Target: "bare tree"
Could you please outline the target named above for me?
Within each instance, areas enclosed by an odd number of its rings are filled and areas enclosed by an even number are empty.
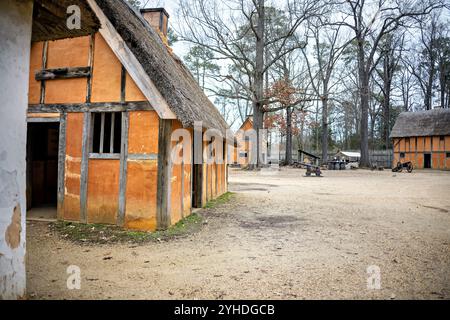
[[[370,167],[368,136],[368,123],[370,95],[370,82],[371,76],[380,58],[377,54],[378,49],[382,40],[401,26],[405,26],[413,18],[420,17],[429,14],[434,10],[443,6],[443,1],[439,0],[414,1],[386,0],[368,1],[364,0],[347,0],[338,4],[344,8],[342,20],[335,23],[337,25],[343,25],[348,27],[354,32],[357,48],[358,70],[361,110],[360,139],[361,159],[359,164],[363,167]]]
[[[436,12],[429,17],[424,17],[423,19],[419,19],[420,45],[418,50],[415,50],[415,54],[409,58],[408,62],[410,70],[415,77],[417,82],[422,90],[424,102],[424,106],[426,110],[432,109],[433,93],[433,86],[436,79],[437,71],[437,53],[439,22],[440,13]]]
[[[268,23],[266,18],[267,0],[234,0],[225,2],[216,0],[180,0],[180,10],[183,26],[180,32],[182,40],[205,47],[215,53],[217,59],[230,62],[246,75],[240,79],[230,74],[223,76],[229,81],[235,82],[251,94],[254,123],[254,129],[258,131],[263,128],[264,113],[270,111],[265,107],[270,103],[265,95],[265,75],[276,62],[286,55],[304,46],[306,42],[300,40],[297,31],[300,26],[311,17],[319,15],[324,6],[322,1],[312,0],[285,0],[285,7],[283,11],[286,16],[284,28],[278,29],[276,33],[269,35],[266,27]],[[257,166],[261,166],[261,159],[257,156]],[[259,156],[260,150],[260,143],[258,139],[257,147]],[[245,77],[244,83],[240,80]],[[271,2],[271,7],[276,6]]]
[[[343,29],[339,26],[327,26],[319,20],[318,23],[314,23],[310,24],[309,30],[314,40],[314,51],[312,55],[315,61],[315,68],[310,61],[310,57],[306,50],[302,50],[308,68],[308,72],[311,79],[311,85],[315,93],[320,99],[322,106],[322,129],[321,133],[322,157],[322,163],[326,164],[328,160],[329,130],[329,108],[330,94],[332,89],[337,83],[331,84],[332,77],[338,62],[347,46],[351,43],[349,40],[342,37]]]
[[[382,132],[381,136],[385,149],[390,148],[390,133],[392,124],[391,113],[392,101],[391,96],[394,83],[394,77],[399,68],[399,66],[404,45],[404,36],[400,36],[393,32],[392,34],[388,34],[382,41],[379,51],[381,68],[376,68],[376,73],[381,81],[375,80],[381,91],[382,95],[381,103],[382,109]]]

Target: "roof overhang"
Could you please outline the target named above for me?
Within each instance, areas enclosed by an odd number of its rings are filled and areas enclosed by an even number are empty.
[[[32,38],[32,42],[54,40],[84,36],[97,32],[100,27],[100,21],[85,0],[34,0]],[[80,9],[80,28],[71,28],[68,25],[68,20],[73,16],[74,11],[68,9],[72,6],[75,6]]]
[[[161,119],[177,119],[176,115],[170,108],[167,102],[157,88],[141,64],[120,35],[95,1],[96,0],[86,0],[93,12],[95,13],[101,24],[99,31],[112,50],[125,68],[154,109],[158,114]]]

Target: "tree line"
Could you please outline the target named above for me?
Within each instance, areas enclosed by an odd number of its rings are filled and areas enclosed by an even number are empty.
[[[391,149],[390,132],[400,112],[450,107],[450,53],[449,4],[444,0],[291,0],[179,0],[176,23],[171,21],[179,40],[188,43],[190,49],[184,60],[205,92],[214,99],[219,109],[230,124],[242,122],[251,114],[255,130],[277,128],[286,146],[286,162],[291,164],[293,146],[319,152],[326,163],[330,149],[360,149],[362,167],[370,167],[369,149]]]

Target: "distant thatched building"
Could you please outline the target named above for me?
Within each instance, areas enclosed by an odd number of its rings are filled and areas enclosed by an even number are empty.
[[[421,169],[425,168],[446,170],[450,170],[450,109],[434,109],[436,110],[417,112],[407,112],[400,114],[390,135],[393,140],[394,156],[394,166],[399,162],[411,161],[415,168]]]

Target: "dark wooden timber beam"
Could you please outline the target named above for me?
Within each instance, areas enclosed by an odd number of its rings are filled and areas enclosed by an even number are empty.
[[[149,102],[132,102],[128,103],[92,103],[70,104],[45,104],[29,105],[28,112],[31,113],[45,113],[68,112],[77,112],[81,113],[88,112],[114,112],[137,111],[154,111],[153,107],[151,106]]]
[[[80,223],[87,223],[88,221],[87,199],[88,195],[88,179],[89,157],[90,141],[91,115],[89,112],[85,112],[84,115],[83,131],[82,142],[82,156],[81,167],[80,190]]]
[[[57,79],[86,78],[84,77],[91,78],[91,67],[74,67],[72,68],[66,68],[46,69],[36,72],[35,77],[36,81],[52,80]]]
[[[124,226],[126,218],[126,195],[128,171],[128,149],[129,127],[129,112],[122,112],[122,121],[121,144],[120,164],[119,191],[119,199],[117,221],[118,226]]]
[[[158,170],[157,193],[157,226],[158,230],[165,230],[170,227],[171,223],[170,201],[171,197],[171,176],[172,172],[171,153],[172,120],[166,120],[160,119],[159,130]]]
[[[66,130],[67,114],[63,112],[60,117],[59,145],[58,158],[58,183],[57,181],[58,186],[57,193],[57,215],[58,219],[63,220],[64,218],[64,206],[65,184],[65,170],[66,148]]]

